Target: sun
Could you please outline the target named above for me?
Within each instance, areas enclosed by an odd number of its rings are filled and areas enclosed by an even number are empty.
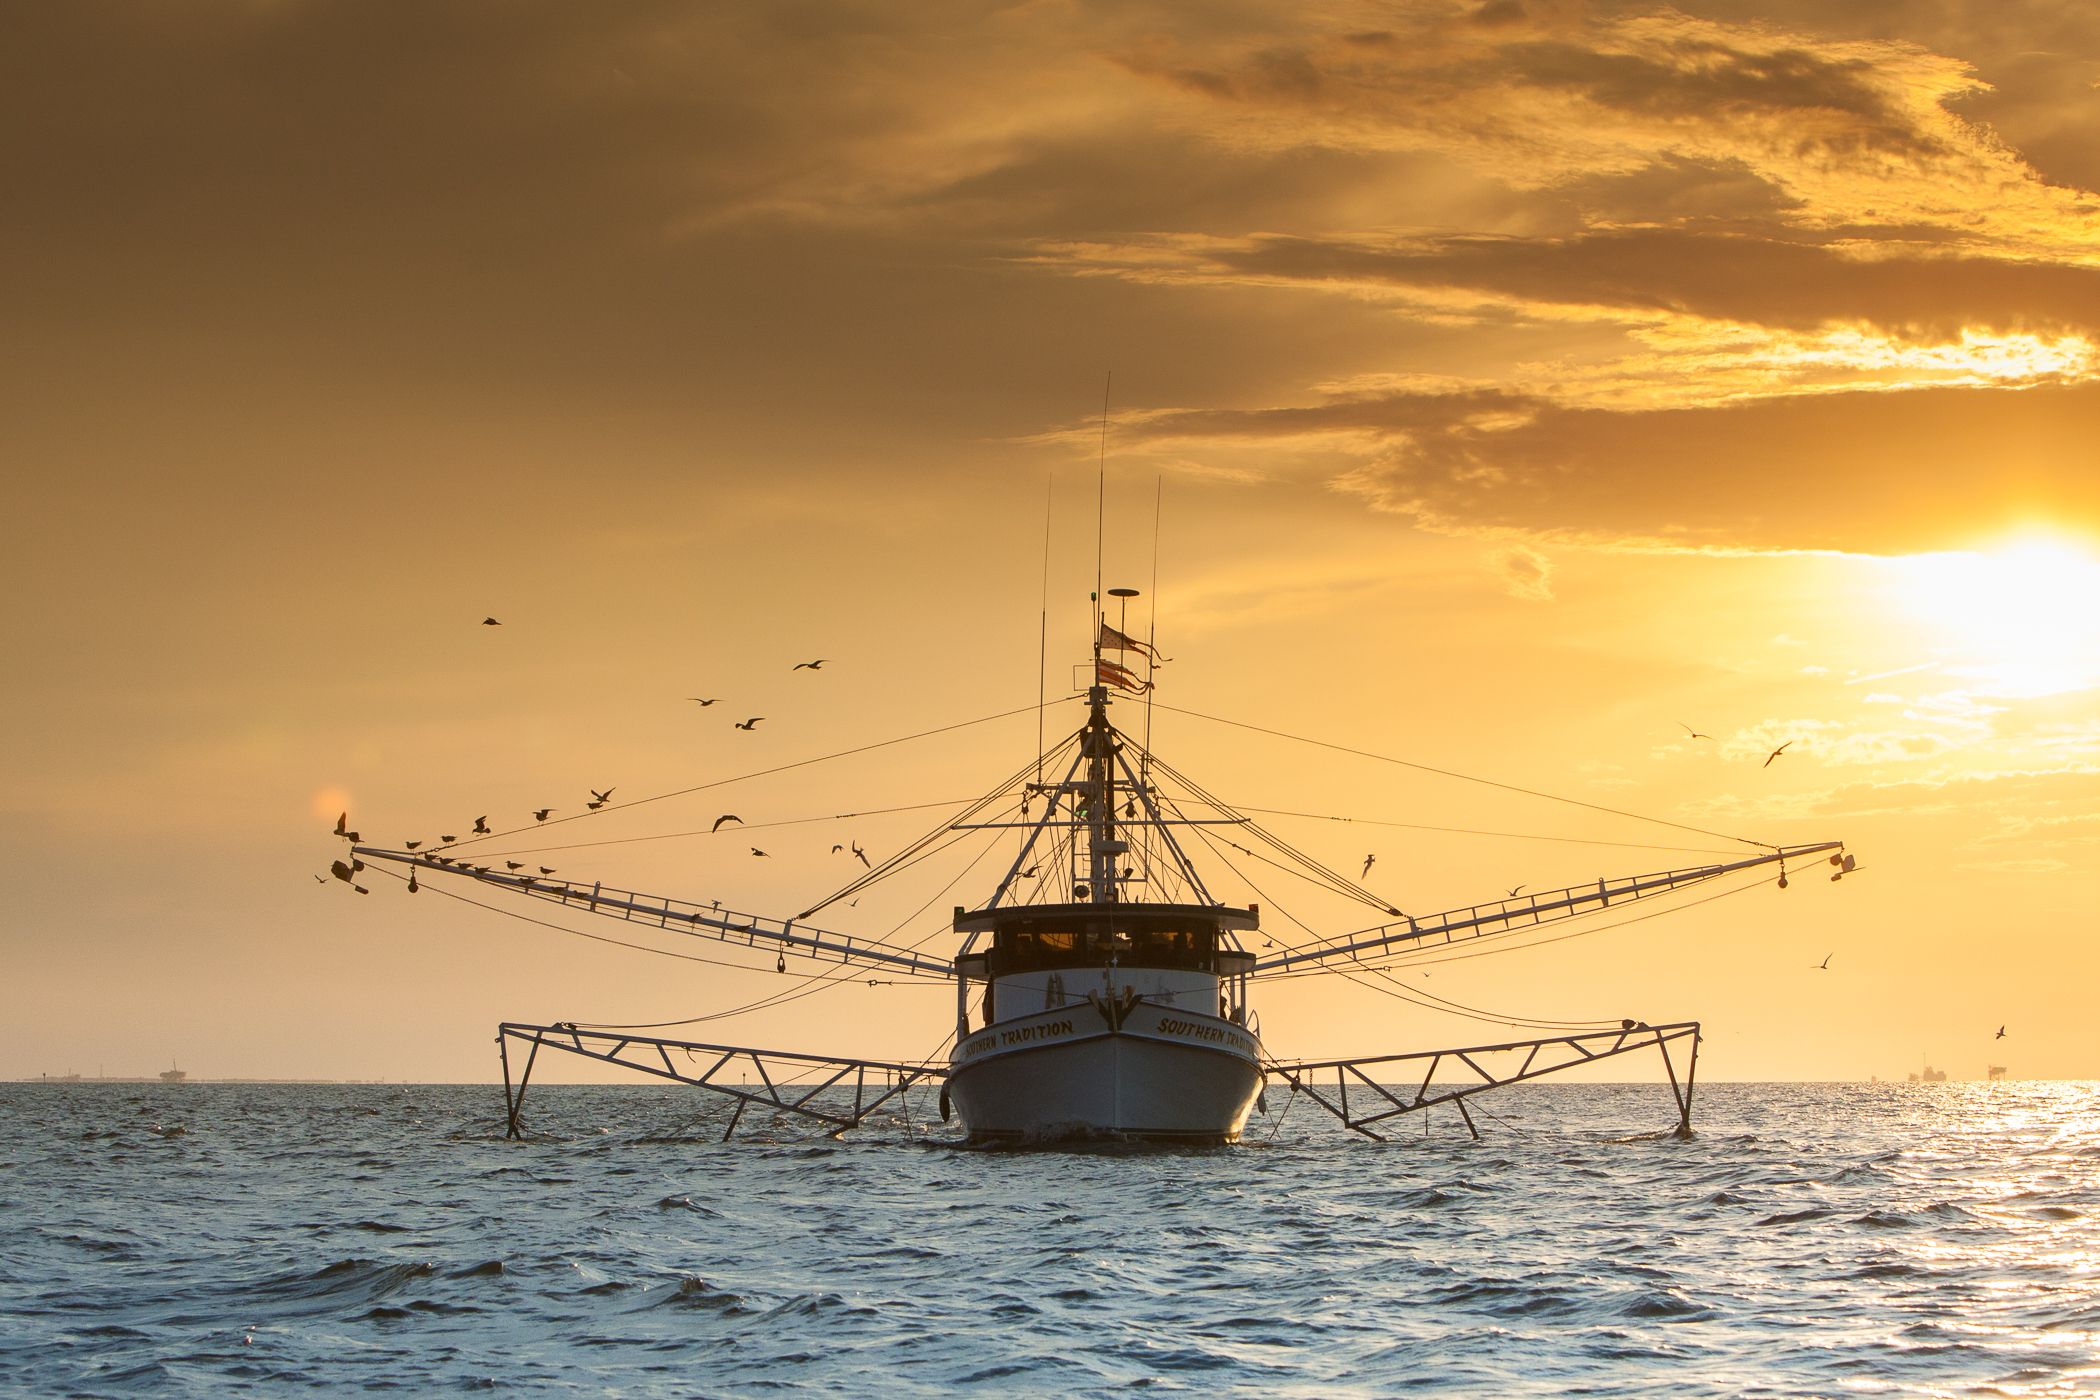
[[[1981,682],[1995,694],[2035,696],[2100,685],[2100,558],[2065,539],[2032,535],[1987,552],[1953,552],[1906,556],[1889,561],[1901,606],[1942,638],[1950,667]]]

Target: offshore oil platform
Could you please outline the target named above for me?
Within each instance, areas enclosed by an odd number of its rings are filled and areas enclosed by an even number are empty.
[[[1070,700],[1084,702],[1085,722],[928,833],[804,910],[786,917],[730,911],[716,904],[513,872],[465,844],[423,851],[366,845],[340,821],[352,855],[333,872],[351,883],[370,867],[402,874],[409,890],[443,876],[540,906],[772,953],[779,972],[790,955],[836,969],[830,977],[953,982],[955,1020],[944,1058],[888,1061],[665,1038],[618,1027],[505,1021],[498,1028],[508,1134],[523,1134],[525,1094],[539,1053],[550,1050],[703,1089],[733,1101],[724,1141],[751,1109],[841,1133],[904,1108],[910,1090],[938,1088],[938,1113],[977,1143],[1033,1143],[1110,1138],[1213,1144],[1238,1142],[1272,1080],[1326,1110],[1356,1133],[1381,1141],[1395,1119],[1449,1104],[1478,1138],[1468,1100],[1486,1091],[1644,1051],[1660,1053],[1679,1135],[1691,1134],[1700,1023],[1576,1023],[1537,1038],[1312,1062],[1274,1057],[1264,1043],[1252,993],[1265,978],[1327,972],[1377,978],[1409,956],[1523,934],[1776,867],[1782,889],[1791,870],[1828,860],[1839,880],[1856,867],[1840,841],[1752,846],[1742,858],[1501,897],[1432,914],[1406,914],[1347,875],[1328,868],[1175,769],[1110,717],[1118,697],[1151,709],[1158,652],[1109,622],[1096,593],[1092,660]],[[949,953],[830,931],[812,920],[967,832],[1011,843],[1003,874],[976,905],[954,907]],[[1233,906],[1214,898],[1201,869],[1236,854],[1280,867],[1368,911],[1362,927],[1292,942],[1263,925],[1260,905]]]

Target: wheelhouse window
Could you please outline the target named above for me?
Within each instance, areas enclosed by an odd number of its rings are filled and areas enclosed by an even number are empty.
[[[1212,971],[1219,937],[1214,924],[1188,916],[1152,917],[1122,913],[1013,920],[994,929],[989,969],[994,976],[1037,970],[1106,965],[1112,959],[1122,966]]]

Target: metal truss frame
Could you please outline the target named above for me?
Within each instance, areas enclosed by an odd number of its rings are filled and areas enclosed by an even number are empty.
[[[497,1038],[504,1075],[507,1138],[521,1138],[524,1096],[540,1048],[550,1048],[718,1093],[738,1101],[722,1140],[728,1142],[747,1108],[795,1115],[830,1126],[832,1137],[854,1128],[915,1085],[947,1077],[947,1066],[821,1056],[719,1045],[580,1028],[570,1023],[541,1025],[501,1022]],[[522,1074],[512,1086],[510,1041],[529,1046]],[[715,1057],[703,1070],[683,1070],[672,1059],[672,1051],[682,1052],[690,1063],[696,1052]],[[851,1109],[831,1103],[817,1104],[818,1097],[833,1089],[842,1093],[851,1084]],[[729,1085],[723,1077],[732,1070],[756,1081]],[[813,1084],[803,1078],[813,1072],[825,1075]],[[881,1072],[881,1081],[869,1084],[870,1072]]]
[[[1368,1126],[1446,1103],[1456,1106],[1474,1140],[1481,1138],[1465,1102],[1476,1094],[1652,1047],[1661,1053],[1679,1120],[1674,1135],[1689,1139],[1700,1027],[1697,1021],[1656,1026],[1633,1022],[1618,1030],[1576,1034],[1453,1049],[1319,1062],[1268,1062],[1264,1067],[1340,1120],[1347,1128],[1379,1142],[1388,1140]],[[1406,1097],[1374,1079],[1367,1069],[1423,1061],[1428,1065],[1412,1097]],[[1473,1057],[1512,1051],[1528,1051],[1517,1073],[1496,1075]],[[1435,1085],[1436,1075],[1448,1059],[1481,1078],[1479,1083],[1450,1087]],[[1687,1040],[1688,1055],[1681,1083],[1669,1046]],[[1368,1111],[1352,1111],[1349,1099],[1353,1081],[1360,1103],[1367,1092],[1372,1101]],[[1313,1075],[1332,1069],[1335,1087],[1323,1094]]]

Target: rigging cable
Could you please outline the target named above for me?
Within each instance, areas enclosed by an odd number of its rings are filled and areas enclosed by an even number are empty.
[[[1736,855],[1735,851],[1607,841],[1559,836],[1443,827],[1376,819],[1358,818],[1241,806],[1240,811],[1349,824],[1362,824],[1441,833],[1522,839],[1634,849],[1709,854]]]
[[[1458,1015],[1485,1023],[1512,1027],[1552,1030],[1569,1030],[1610,1024],[1602,1021],[1561,1021],[1499,1014],[1457,1003],[1424,991],[1416,995],[1418,990],[1393,981],[1374,968],[1362,969],[1394,984],[1390,987],[1380,987],[1361,981],[1343,967],[1322,968],[1319,973],[1338,975],[1356,984],[1428,1010]],[[1212,845],[1213,853],[1275,910],[1310,935],[1318,937],[1312,930],[1269,896]],[[1199,838],[1210,844],[1213,838],[1196,827]]]
[[[1003,719],[1042,708],[1038,706],[1025,706],[1016,709],[827,754],[737,776],[605,807],[597,811],[575,814],[532,826],[513,828],[458,843],[460,848],[517,833],[610,814],[615,812],[813,765]]]
[[[740,823],[731,833],[871,816],[957,806],[961,800],[946,800],[890,808],[748,824]],[[493,859],[516,854],[538,854],[697,836],[719,835],[719,829],[667,833],[556,846],[527,848],[481,853],[482,858]]]
[[[1431,773],[1640,821],[1649,822],[1770,850],[1779,849],[1770,843],[1740,837],[1517,786],[1288,733],[1163,704],[1162,709],[1221,724]]]

